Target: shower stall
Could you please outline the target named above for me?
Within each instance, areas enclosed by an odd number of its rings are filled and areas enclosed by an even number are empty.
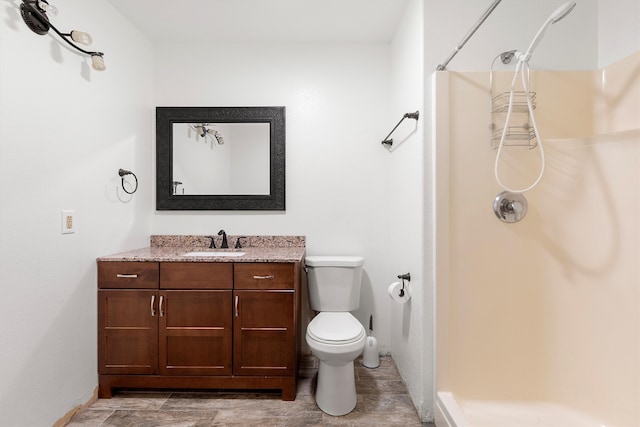
[[[501,191],[493,175],[496,152],[489,142],[489,72],[437,72],[434,76],[434,116],[436,195],[436,423],[438,427],[588,427],[640,427],[640,72],[640,51],[604,69],[591,71],[531,71],[530,80],[536,95],[536,121],[545,139],[546,173],[537,187],[527,192],[528,212],[523,220],[511,224],[498,221],[492,209],[493,198]],[[530,182],[540,168],[538,149],[515,145],[502,152],[504,178],[516,184]],[[494,85],[508,88],[513,72],[495,72]]]

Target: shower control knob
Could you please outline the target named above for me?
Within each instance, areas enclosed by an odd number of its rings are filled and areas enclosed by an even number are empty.
[[[520,193],[512,193],[507,191],[503,191],[495,197],[493,205],[494,211],[497,217],[503,222],[512,223],[520,221],[526,214],[528,206],[526,198]]]

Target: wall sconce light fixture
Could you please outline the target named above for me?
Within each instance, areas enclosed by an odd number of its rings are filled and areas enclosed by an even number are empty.
[[[60,36],[61,39],[75,49],[91,57],[92,64],[92,68],[98,71],[102,71],[106,69],[102,52],[84,50],[75,43],[78,43],[87,46],[92,43],[92,38],[89,33],[73,30],[68,33],[63,33],[56,28],[49,20],[47,13],[55,17],[58,12],[56,7],[51,5],[45,0],[22,0],[20,7],[21,15],[27,27],[37,34],[44,35],[51,29]]]
[[[205,138],[205,142],[207,135],[213,141],[212,135],[215,139],[219,145],[224,145],[224,140],[221,134],[217,130],[210,128],[206,127],[210,125],[207,123],[203,123],[201,124],[195,124],[191,125],[191,128],[196,131],[198,136]]]

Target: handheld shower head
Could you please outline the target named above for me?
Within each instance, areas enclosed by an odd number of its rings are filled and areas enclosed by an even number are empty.
[[[576,6],[576,1],[569,1],[557,8],[547,19],[540,28],[527,49],[526,53],[518,53],[517,58],[521,61],[526,62],[530,59],[531,55],[541,40],[548,26],[557,22],[565,18]]]
[[[540,41],[545,31],[548,26],[559,21],[565,17],[575,8],[576,4],[573,0],[565,3],[554,11],[547,19],[537,33],[525,53],[520,52],[516,52],[515,56],[518,60],[511,85],[508,108],[495,162],[494,169],[494,174],[497,181],[508,193],[522,193],[530,190],[536,186],[540,181],[544,173],[545,167],[545,158],[543,144],[537,126],[532,106],[528,81],[529,73],[529,66],[528,62],[534,49]],[[499,163],[507,132],[510,116],[512,112],[514,91],[517,77],[522,70],[522,84],[524,89],[530,120],[533,126],[534,133],[538,141],[541,160],[540,170],[538,176],[534,182],[526,188],[522,189],[513,190],[505,186],[499,176]],[[510,51],[499,55],[504,62],[510,60]],[[508,210],[514,211],[513,202],[507,206]]]
[[[566,17],[575,7],[577,3],[574,1],[569,1],[557,8],[549,18],[552,24],[554,24]]]

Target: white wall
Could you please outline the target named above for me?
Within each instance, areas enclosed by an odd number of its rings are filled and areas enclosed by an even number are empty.
[[[407,283],[413,296],[407,304],[398,305],[382,295],[390,309],[392,355],[413,400],[423,420],[432,419],[431,409],[433,400],[432,384],[433,348],[433,334],[432,307],[433,283],[429,266],[432,254],[425,252],[424,237],[425,199],[429,199],[424,171],[424,143],[425,121],[423,71],[423,1],[413,0],[408,3],[391,45],[391,128],[405,113],[420,110],[419,120],[406,119],[393,134],[394,143],[388,155],[390,172],[388,198],[389,209],[388,216],[390,239],[386,253],[389,269],[387,283],[398,280],[397,275],[411,272],[411,281]]]
[[[389,114],[390,86],[389,46],[385,44],[291,44],[164,45],[156,47],[155,105],[163,106],[286,106],[286,212],[262,212],[211,211],[201,212],[154,212],[152,233],[157,234],[212,234],[222,228],[232,235],[306,235],[308,254],[359,254],[366,259],[361,305],[356,315],[366,327],[373,313],[381,351],[390,351],[388,299],[384,291],[391,277],[387,250],[391,237],[388,198],[388,182],[391,158],[380,142],[398,118]]]
[[[96,329],[96,256],[146,245],[151,207],[151,103],[149,78],[151,71],[150,45],[104,1],[61,0],[55,3],[61,12],[52,21],[62,29],[82,28],[93,33],[95,47],[105,52],[107,71],[99,73],[92,70],[86,58],[71,51],[51,36],[39,36],[29,30],[21,20],[17,1],[3,3],[0,31],[0,178],[2,196],[0,204],[0,344],[0,425],[38,426],[51,425],[73,407],[90,399],[97,382]],[[116,172],[121,167],[135,172],[141,183],[138,191],[132,198],[117,189],[121,182]],[[61,235],[61,209],[75,209],[77,232],[71,235]]]
[[[530,62],[531,67],[537,69],[576,70],[590,70],[604,67],[624,58],[640,49],[640,3],[636,0],[577,0],[575,9],[563,20],[549,27]],[[456,71],[487,71],[494,57],[501,52],[514,49],[522,50],[526,48],[544,21],[564,1],[560,0],[540,0],[533,2],[526,0],[502,1],[463,48],[453,59],[447,68]],[[425,0],[425,33],[426,73],[434,71],[437,65],[443,62],[490,5],[491,1],[479,2],[475,0],[453,0],[445,2],[434,0]]]
[[[552,12],[564,2],[561,0],[510,0],[501,2],[483,24],[450,63],[447,69],[458,71],[487,71],[493,58],[502,52],[515,49],[525,50],[541,26]],[[531,69],[585,70],[597,68],[597,45],[598,41],[597,8],[598,0],[577,0],[577,6],[567,17],[548,28],[530,61]],[[434,0],[425,0],[425,50],[427,57],[427,74],[435,70],[437,65],[443,62],[492,3],[491,1],[463,0],[453,0],[445,2]]]
[[[598,62],[599,68],[603,68],[626,57],[631,54],[640,50],[640,3],[636,0],[598,0]]]

